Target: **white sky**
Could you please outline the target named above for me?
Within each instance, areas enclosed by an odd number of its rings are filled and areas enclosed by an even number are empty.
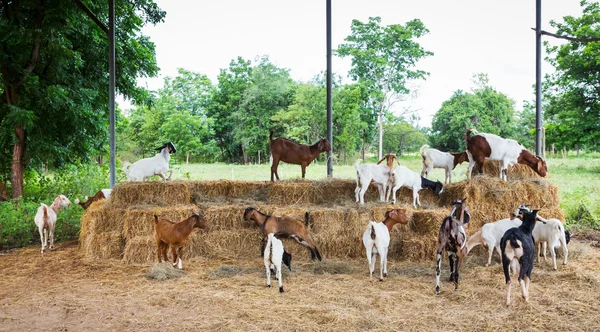
[[[490,84],[516,101],[518,111],[522,106],[522,100],[533,100],[535,77],[535,32],[529,29],[535,26],[535,0],[420,0],[368,0],[332,0],[332,43],[334,50],[349,35],[352,18],[366,22],[370,16],[380,16],[384,25],[403,23],[414,18],[420,18],[431,33],[420,39],[421,45],[436,54],[418,63],[418,68],[430,72],[428,79],[420,82],[418,97],[411,103],[411,107],[420,109],[421,126],[430,126],[432,117],[456,89],[470,90],[472,74],[480,72],[489,74]],[[179,67],[205,74],[215,83],[220,69],[227,68],[230,61],[238,56],[251,60],[260,55],[269,55],[272,63],[290,69],[292,78],[298,81],[307,81],[326,68],[325,0],[284,1],[280,0],[230,0],[208,1],[180,0],[156,0],[160,8],[168,12],[164,23],[144,28],[143,32],[156,44],[157,62],[161,70],[158,78],[140,80],[140,84],[154,91],[162,86],[164,76],[175,76]],[[549,20],[561,20],[564,15],[581,15],[579,0],[542,0],[542,28],[551,31]],[[333,57],[333,72],[346,77],[351,64],[350,60]],[[543,72],[547,73],[553,68],[544,62]],[[119,103],[125,108],[131,107],[119,97]]]

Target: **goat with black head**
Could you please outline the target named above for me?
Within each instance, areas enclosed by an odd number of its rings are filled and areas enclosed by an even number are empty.
[[[154,156],[155,157],[141,159],[130,166],[129,170],[126,172],[130,181],[144,181],[148,178],[153,176],[158,175],[164,180],[170,180],[173,172],[169,167],[170,155],[177,152],[173,142],[169,142],[154,150],[161,151]],[[164,176],[169,173],[168,178]]]

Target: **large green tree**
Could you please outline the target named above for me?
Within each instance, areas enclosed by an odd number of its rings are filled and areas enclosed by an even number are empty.
[[[351,26],[351,35],[345,38],[346,43],[339,45],[336,52],[341,57],[352,57],[352,67],[349,73],[352,78],[367,87],[371,101],[370,104],[376,112],[379,128],[379,158],[382,154],[383,144],[383,125],[384,117],[392,105],[409,95],[410,91],[407,83],[413,80],[425,79],[429,74],[422,70],[415,69],[416,63],[421,59],[434,54],[424,49],[416,40],[430,32],[418,18],[402,24],[394,24],[386,26],[382,25],[380,17],[370,17],[366,23],[353,19]]]
[[[0,170],[5,178],[9,170],[13,198],[23,194],[23,172],[30,162],[40,162],[56,164],[90,156],[96,141],[105,139],[108,114],[108,67],[107,54],[108,46],[106,34],[71,0],[5,0],[0,2],[0,73],[2,82],[0,104]],[[137,87],[136,79],[141,76],[154,76],[157,72],[154,45],[147,36],[141,35],[141,29],[146,23],[155,24],[161,22],[166,14],[151,0],[116,0],[116,16],[117,90],[128,98],[139,99],[145,98],[144,90]],[[84,2],[102,21],[107,22],[108,5],[106,1],[89,0]]]

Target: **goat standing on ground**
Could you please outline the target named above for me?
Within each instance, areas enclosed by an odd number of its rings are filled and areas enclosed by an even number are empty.
[[[331,151],[331,147],[330,142],[326,139],[322,139],[318,142],[310,146],[297,143],[288,139],[282,138],[273,139],[273,131],[270,131],[269,142],[272,160],[271,167],[271,181],[274,182],[274,175],[279,180],[277,170],[279,162],[282,161],[287,163],[301,165],[302,171],[302,178],[305,178],[306,167],[321,153]]]
[[[320,262],[322,259],[321,255],[314,243],[307,228],[309,219],[309,213],[305,212],[305,222],[303,223],[300,221],[286,216],[282,217],[273,216],[265,214],[252,207],[248,207],[244,212],[244,220],[254,220],[260,227],[264,237],[271,233],[276,233],[278,238],[291,238],[309,250],[311,254],[311,259],[315,260],[315,256]],[[263,247],[261,247],[261,255],[263,251]]]
[[[454,281],[455,285],[455,290],[458,290],[459,280],[459,272],[460,262],[466,253],[466,234],[464,226],[470,222],[471,217],[465,204],[466,197],[452,203],[453,207],[450,215],[444,218],[438,234],[437,258],[436,269],[436,286],[435,293],[440,294],[440,288],[441,261],[443,257],[443,252],[446,251],[449,259],[451,275],[450,276],[450,281]]]
[[[176,149],[172,142],[169,142],[154,150],[161,151],[154,156],[155,157],[141,159],[131,165],[128,171],[126,172],[130,181],[145,181],[146,179],[155,175],[159,175],[164,181],[172,179],[171,178],[173,170],[169,169],[170,154],[176,153]],[[167,179],[165,176],[166,173],[170,173]]]
[[[45,204],[42,203],[38,209],[34,219],[39,231],[42,246],[41,253],[44,253],[49,238],[50,242],[50,250],[54,250],[54,231],[58,213],[62,208],[70,205],[69,199],[63,195],[59,195],[49,207]]]
[[[397,157],[393,154],[386,154],[376,165],[372,164],[364,164],[359,166],[360,159],[356,161],[354,165],[357,175],[357,185],[355,191],[356,203],[364,204],[364,195],[371,183],[377,184],[381,202],[384,202],[386,198],[386,192],[393,178],[392,176],[393,164],[395,158],[397,162]],[[386,160],[386,165],[379,165],[385,160]]]
[[[535,247],[533,242],[532,233],[536,224],[536,217],[538,210],[534,210],[531,212],[523,212],[523,222],[521,226],[507,230],[501,240],[502,263],[506,282],[506,304],[510,306],[511,279],[510,274],[511,270],[519,275],[518,280],[521,286],[522,295],[527,302],[529,298],[528,290],[531,279],[531,273],[534,267]]]
[[[200,214],[194,212],[192,216],[178,223],[175,223],[166,219],[159,219],[157,215],[154,215],[155,231],[155,238],[157,246],[157,254],[159,263],[162,263],[161,256],[167,262],[167,250],[169,245],[171,246],[173,261],[173,267],[177,266],[180,269],[182,269],[182,251],[190,235],[194,228],[198,228],[206,230],[207,232],[208,228],[204,219]]]
[[[455,153],[443,152],[436,149],[432,149],[427,145],[423,145],[420,150],[423,161],[423,167],[421,175],[426,178],[430,175],[434,168],[443,168],[445,171],[445,180],[444,184],[451,183],[452,171],[456,166],[468,160],[467,152]]]
[[[91,198],[85,197],[86,202],[80,202],[78,198],[77,200],[76,198],[75,203],[79,205],[85,210],[93,203],[102,199],[107,199],[109,198],[112,191],[111,189],[101,189],[92,197]]]
[[[266,270],[267,287],[270,288],[271,286],[271,282],[270,278],[271,274],[271,270],[274,266],[276,273],[276,278],[279,283],[279,290],[282,294],[284,291],[282,284],[282,274],[281,270],[282,266],[282,261],[291,271],[291,255],[285,251],[283,244],[281,240],[277,239],[274,233],[268,233],[267,240],[264,252],[264,262]]]
[[[389,200],[390,192],[393,192],[393,197],[392,204],[396,204],[396,193],[399,188],[404,187],[412,188],[413,193],[413,206],[415,209],[417,205],[421,205],[418,192],[422,189],[429,188],[438,196],[443,192],[443,186],[440,181],[433,182],[421,176],[417,173],[403,166],[397,166],[392,173],[393,181],[388,185],[394,189],[388,190],[386,200]]]
[[[467,153],[469,161],[469,165],[467,175],[470,180],[475,163],[482,172],[485,159],[500,161],[500,170],[499,177],[507,182],[507,171],[508,167],[518,163],[527,165],[542,177],[546,177],[547,171],[546,162],[540,157],[532,154],[516,141],[511,139],[505,139],[493,134],[480,133],[474,136],[471,136],[473,129],[466,130]]]
[[[395,209],[386,212],[384,221],[379,223],[372,221],[370,221],[368,226],[363,235],[363,243],[365,247],[369,266],[370,278],[372,278],[375,267],[376,255],[379,254],[380,258],[380,275],[379,280],[383,282],[383,277],[387,277],[387,256],[390,240],[390,236],[393,226],[398,223],[405,224],[409,221],[405,213],[406,209],[402,208],[403,209]]]

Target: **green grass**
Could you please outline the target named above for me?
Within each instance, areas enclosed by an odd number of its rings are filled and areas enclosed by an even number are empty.
[[[587,227],[600,229],[600,222],[598,218],[600,214],[600,154],[579,156],[565,159],[557,158],[547,160],[549,171],[548,180],[559,187],[559,191],[561,198],[561,207],[565,213],[569,224],[577,223]],[[270,180],[270,168],[269,164],[253,165],[207,164],[175,165],[174,178],[200,180],[216,180],[220,179],[237,180],[249,180],[266,181]],[[279,167],[279,175],[282,180],[291,179],[298,179],[302,176],[300,166],[282,163]],[[313,180],[327,179],[325,163],[319,162],[308,167],[306,177]],[[355,179],[355,168],[351,165],[334,165],[333,178]],[[416,154],[400,157],[400,163],[408,168],[420,173],[422,167],[421,157]],[[462,163],[453,172],[453,182],[460,181],[466,179],[467,163]],[[431,179],[444,181],[444,171],[440,169],[434,169]],[[375,163],[377,159],[371,158],[365,162]]]

